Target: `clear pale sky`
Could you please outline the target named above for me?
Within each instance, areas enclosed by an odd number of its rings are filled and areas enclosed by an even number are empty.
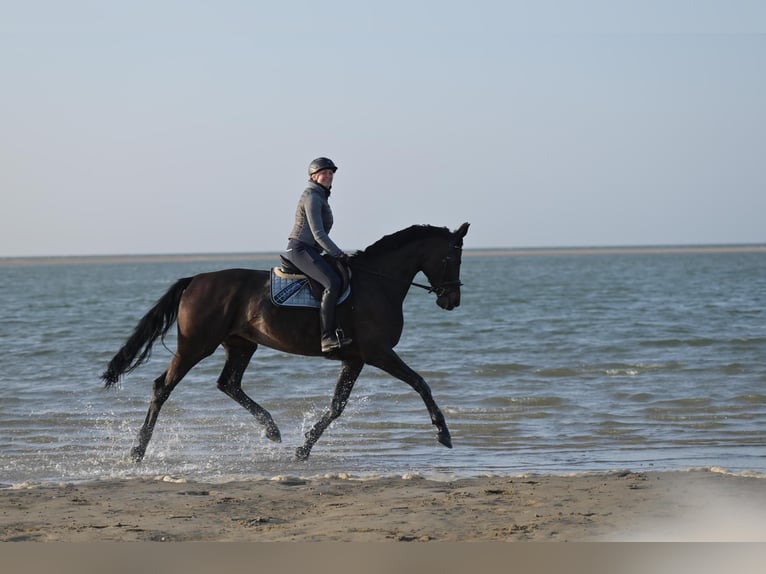
[[[331,199],[336,221],[331,237],[345,250],[363,248],[382,236],[419,222],[454,228],[466,220],[472,224],[465,246],[473,248],[736,243],[766,243],[766,3],[760,0],[444,1],[164,1],[0,0],[0,256],[247,252],[278,251],[284,247],[311,158],[329,155],[339,166]]]

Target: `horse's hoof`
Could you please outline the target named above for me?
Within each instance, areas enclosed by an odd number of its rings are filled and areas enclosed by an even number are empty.
[[[452,444],[451,437],[449,431],[445,430],[438,433],[438,442],[448,448],[452,448]]]
[[[145,451],[138,447],[134,447],[130,453],[131,460],[135,463],[140,463],[144,457]]]
[[[295,454],[296,460],[300,461],[304,461],[308,460],[310,453],[310,449],[305,447],[298,447]]]
[[[276,426],[273,426],[266,429],[266,438],[274,442],[281,443],[281,434],[279,430]]]

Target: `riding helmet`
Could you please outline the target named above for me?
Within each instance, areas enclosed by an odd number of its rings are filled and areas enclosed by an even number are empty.
[[[324,157],[320,157],[315,159],[311,162],[309,166],[308,171],[309,177],[316,173],[325,169],[332,169],[333,172],[336,172],[338,168],[329,158]]]

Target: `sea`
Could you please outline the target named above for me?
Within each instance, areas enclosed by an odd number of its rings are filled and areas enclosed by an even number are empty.
[[[281,477],[410,475],[435,478],[634,471],[679,471],[703,469],[766,477],[766,246],[716,246],[692,248],[464,250],[461,306],[450,312],[437,307],[434,295],[412,287],[404,303],[405,327],[396,352],[427,381],[450,427],[454,448],[440,446],[422,400],[408,385],[368,365],[361,373],[344,414],[324,433],[307,462],[296,461],[293,452],[330,403],[339,367],[337,361],[289,355],[260,347],[244,376],[243,388],[272,414],[282,433],[282,443],[270,442],[253,416],[215,388],[224,357],[221,349],[189,372],[165,405],[143,463],[135,464],[128,455],[146,414],[153,380],[165,370],[175,347],[174,328],[163,345],[156,343],[150,361],[126,376],[118,386],[107,391],[99,377],[144,314],[177,278],[228,267],[267,268],[277,263],[277,254],[0,259],[0,488],[28,484],[161,477],[214,482]]]

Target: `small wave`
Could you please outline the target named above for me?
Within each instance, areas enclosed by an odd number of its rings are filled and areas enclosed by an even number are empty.
[[[626,375],[629,376],[636,376],[640,374],[640,370],[633,368],[619,368],[615,369],[606,369],[605,373],[610,376]]]
[[[581,369],[569,367],[560,367],[556,368],[538,369],[534,372],[542,377],[559,378],[570,378],[579,376],[582,372]]]
[[[609,377],[634,377],[649,373],[668,371],[675,371],[682,367],[682,363],[675,361],[658,363],[621,363],[589,364],[574,366],[567,366],[552,368],[535,369],[534,373],[544,377],[559,378],[576,378],[584,376],[600,376],[605,375]]]
[[[465,406],[449,405],[443,408],[445,413],[455,415],[476,415],[489,416],[496,414],[504,416],[521,410],[525,411],[538,408],[556,410],[566,406],[569,402],[561,396],[499,396],[482,398],[471,406]]]
[[[476,369],[474,372],[478,376],[491,378],[494,377],[501,377],[510,374],[522,373],[532,371],[534,368],[529,365],[518,363],[508,363],[506,364],[499,363],[495,364],[485,364]]]
[[[721,343],[721,341],[704,337],[702,338],[698,338],[680,339],[676,338],[642,341],[638,344],[643,347],[664,348],[689,347],[707,347],[717,345]]]
[[[721,372],[726,375],[738,375],[743,374],[748,372],[749,368],[747,365],[740,363],[730,363],[732,364],[722,365],[720,368]]]
[[[731,476],[750,478],[766,479],[766,473],[752,470],[736,471],[732,471],[728,469],[723,467],[714,466],[710,467],[701,469],[712,473],[721,474]]]
[[[749,338],[735,338],[730,341],[733,347],[737,350],[748,350],[756,348],[757,349],[762,348],[766,343],[766,337],[751,337]]]
[[[766,405],[766,395],[762,394],[748,394],[746,395],[741,395],[734,398],[734,401],[740,403],[747,405]]]
[[[567,403],[566,399],[559,396],[505,396],[489,397],[482,399],[481,404],[491,408],[516,407],[532,408],[537,407],[541,407],[558,408],[563,406]]]
[[[712,400],[706,397],[696,398],[689,397],[687,398],[683,398],[664,400],[656,403],[656,408],[661,409],[675,410],[682,409],[690,409],[692,408],[697,409],[707,407],[712,405]]]

